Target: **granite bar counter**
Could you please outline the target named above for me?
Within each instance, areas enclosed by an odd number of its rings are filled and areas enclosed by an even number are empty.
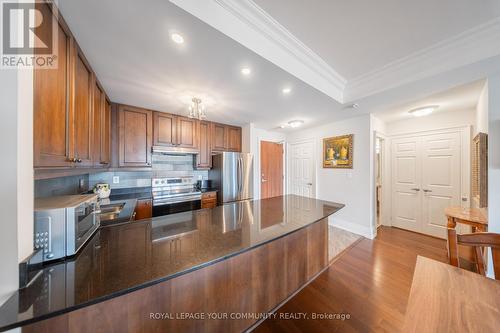
[[[189,323],[183,320],[155,321],[148,317],[150,312],[196,312],[245,310],[237,304],[241,297],[254,311],[268,311],[327,266],[327,218],[342,208],[342,204],[291,195],[267,199],[237,202],[213,208],[181,213],[101,228],[74,258],[44,267],[37,279],[26,288],[15,293],[0,309],[0,330],[23,326],[23,332],[37,331],[43,328],[55,332],[59,330],[66,332],[75,330],[74,323],[79,323],[78,331],[92,331],[105,320],[108,332],[130,330],[132,325],[141,325],[141,330],[152,329],[151,325],[165,329],[178,330],[184,328],[204,331],[210,325],[219,325],[223,328],[240,330],[251,325],[252,321],[194,321]],[[267,293],[261,299],[253,299],[260,291]],[[213,297],[221,294],[226,296],[218,303]],[[124,324],[118,319],[125,315],[130,317]],[[131,317],[137,317],[138,322],[130,323]],[[269,299],[269,294],[275,294],[274,299]],[[97,318],[103,314],[106,318]]]

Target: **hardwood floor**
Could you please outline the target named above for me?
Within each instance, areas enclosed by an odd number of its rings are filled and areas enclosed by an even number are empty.
[[[374,240],[364,239],[345,252],[324,272],[277,311],[276,318],[269,318],[256,328],[254,332],[359,332],[382,331],[394,332],[401,331],[408,300],[417,254],[447,263],[446,241],[400,229],[381,226],[378,231],[378,237]],[[349,314],[351,318],[344,320],[315,320],[311,319],[313,313]],[[309,320],[278,319],[287,313],[306,313]]]

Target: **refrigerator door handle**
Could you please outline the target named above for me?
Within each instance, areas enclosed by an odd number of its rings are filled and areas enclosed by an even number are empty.
[[[238,198],[242,197],[241,196],[242,182],[242,171],[243,173],[242,166],[242,160],[239,156],[238,161],[238,194]]]

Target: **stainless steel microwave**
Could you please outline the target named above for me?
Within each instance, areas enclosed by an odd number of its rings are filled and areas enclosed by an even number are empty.
[[[96,194],[88,195],[73,195],[35,199],[34,249],[43,251],[43,262],[55,260],[76,254],[81,247],[86,243],[100,226],[99,211],[99,205]]]

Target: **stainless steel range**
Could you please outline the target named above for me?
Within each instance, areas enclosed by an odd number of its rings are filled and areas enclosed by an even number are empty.
[[[153,217],[166,215],[199,209],[201,208],[201,193],[192,182],[192,177],[178,177],[176,178],[153,178],[152,181],[153,209]]]

